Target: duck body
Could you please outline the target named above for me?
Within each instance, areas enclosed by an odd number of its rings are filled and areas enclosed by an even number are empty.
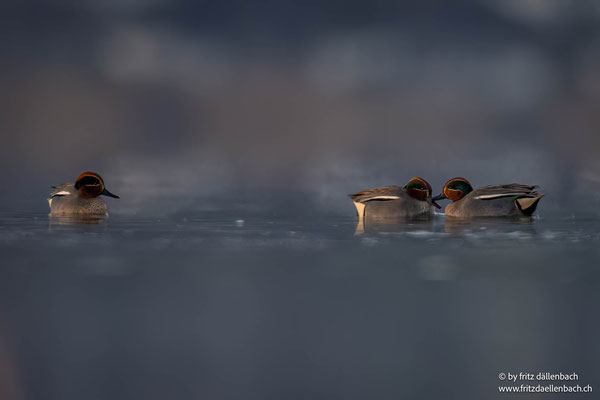
[[[539,201],[545,195],[534,190],[538,186],[525,185],[516,183],[486,186],[473,190],[468,182],[463,178],[455,178],[445,183],[443,195],[435,196],[435,201],[446,197],[454,201],[445,207],[446,216],[467,218],[476,217],[508,217],[531,216],[536,209]]]
[[[404,187],[394,185],[377,187],[368,189],[349,195],[356,207],[359,218],[392,218],[413,217],[433,214],[434,206],[440,207],[431,200],[431,186],[421,178],[415,177]]]
[[[79,215],[108,215],[108,207],[104,200],[98,196],[105,195],[110,197],[119,198],[105,189],[103,180],[98,174],[88,171],[86,171],[79,176],[74,184],[70,183],[62,184],[58,186],[53,186],[48,201],[50,209],[50,215],[68,215],[72,214]]]
[[[54,188],[51,194],[52,198],[48,199],[51,215],[70,214],[81,214],[104,215],[108,215],[108,207],[105,201],[98,197],[86,199],[79,196],[79,191],[75,188],[74,184],[62,184]]]
[[[351,195],[350,196],[354,203],[360,216],[362,211],[362,217],[387,218],[395,218],[417,216],[427,214],[433,214],[433,206],[425,201],[417,200],[409,196],[403,187],[391,185],[373,188],[364,190]]]

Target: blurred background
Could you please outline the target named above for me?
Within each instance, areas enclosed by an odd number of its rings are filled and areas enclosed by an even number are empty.
[[[506,398],[497,393],[498,372],[575,372],[598,391],[600,323],[598,319],[600,240],[600,2],[592,0],[315,1],[57,0],[4,0],[0,5],[0,317],[0,399],[285,399],[444,399]],[[440,216],[419,224],[389,224],[355,237],[355,211],[346,194],[377,185],[404,185],[414,174],[427,178],[437,193],[448,178],[464,175],[474,186],[514,182],[540,185],[545,196],[533,221],[481,221],[462,224]],[[120,200],[108,199],[112,217],[98,225],[72,224],[46,218],[49,186],[72,181],[84,170],[97,171]]]
[[[0,153],[2,208],[45,210],[49,185],[72,181],[83,170],[96,170],[104,176],[108,188],[123,199],[111,202],[113,212],[160,214],[238,206],[250,211],[272,211],[284,204],[295,212],[353,213],[345,194],[377,185],[403,184],[414,175],[425,176],[437,192],[449,177],[466,176],[475,186],[516,181],[540,185],[550,195],[544,202],[547,209],[564,207],[569,201],[598,206],[600,195],[599,127],[600,73],[600,5],[595,1],[532,0],[388,1],[289,1],[58,0],[54,1],[3,1],[0,12],[0,84],[2,88],[0,127],[3,138]]]

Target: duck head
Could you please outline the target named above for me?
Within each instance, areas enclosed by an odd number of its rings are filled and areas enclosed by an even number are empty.
[[[94,172],[89,171],[85,171],[78,176],[75,183],[75,187],[79,192],[80,197],[88,199],[96,197],[100,195],[104,195],[109,197],[118,198],[120,197],[111,193],[105,188],[103,180],[100,175]]]
[[[425,179],[415,176],[404,187],[408,195],[413,198],[422,201],[426,201],[437,208],[441,208],[441,206],[434,201],[431,197],[432,191],[432,187]]]
[[[469,193],[473,191],[471,184],[464,178],[460,177],[456,177],[447,181],[444,185],[442,193],[438,195],[433,197],[432,200],[450,199],[454,202],[460,200]]]

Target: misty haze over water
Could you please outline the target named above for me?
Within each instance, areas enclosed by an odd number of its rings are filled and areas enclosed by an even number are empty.
[[[43,211],[48,185],[72,181],[82,170],[98,170],[121,200],[113,206],[113,212],[128,214],[167,214],[179,211],[238,207],[319,212],[346,215],[353,212],[344,195],[369,186],[404,183],[414,175],[425,176],[437,191],[450,176],[466,176],[475,186],[516,181],[538,185],[551,194],[545,201],[547,207],[575,204],[597,209],[600,180],[597,101],[600,95],[599,8],[593,1],[471,1],[400,4],[393,2],[221,2],[151,1],[105,2],[88,0],[83,2],[6,2],[0,19],[10,34],[3,36],[1,77],[4,94],[0,122],[4,140],[1,150],[2,184],[12,189],[0,193],[0,205]]]

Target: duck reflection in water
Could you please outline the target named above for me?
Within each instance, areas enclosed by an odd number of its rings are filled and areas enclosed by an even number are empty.
[[[391,217],[367,216],[358,219],[354,235],[361,235],[365,233],[411,233],[422,231],[434,231],[436,223],[434,216],[429,214],[410,217]]]
[[[444,218],[444,232],[453,235],[462,235],[475,233],[484,234],[515,234],[519,232],[527,234],[536,234],[536,229],[535,218],[523,216],[510,218],[502,217],[468,218]]]
[[[51,231],[53,227],[62,226],[94,225],[104,225],[109,217],[102,215],[87,215],[83,214],[81,215],[73,214],[70,215],[49,215],[49,228]]]

